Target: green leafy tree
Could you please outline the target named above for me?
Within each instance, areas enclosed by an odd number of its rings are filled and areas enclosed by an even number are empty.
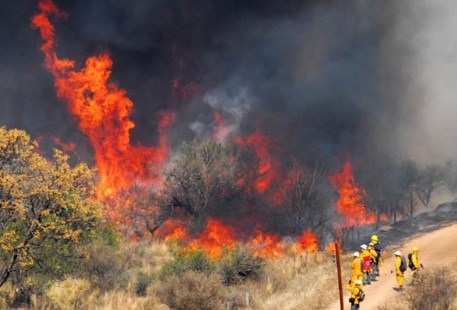
[[[52,161],[38,154],[37,146],[24,131],[0,129],[0,286],[1,288],[14,272],[33,273],[61,276],[72,264],[76,263],[83,257],[82,246],[91,240],[101,219],[101,210],[96,202],[91,198],[94,192],[94,172],[85,164],[79,164],[73,168],[68,164],[68,156],[55,149]]]

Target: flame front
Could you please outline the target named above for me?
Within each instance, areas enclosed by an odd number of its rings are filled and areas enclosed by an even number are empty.
[[[283,247],[281,243],[281,239],[279,235],[271,233],[264,233],[258,228],[255,229],[255,234],[253,238],[249,244],[253,250],[254,256],[265,257],[271,258],[276,257],[282,256],[283,252]]]
[[[41,36],[44,42],[41,47],[41,51],[45,54],[45,65],[55,77],[55,86],[57,90],[57,96],[68,104],[70,112],[77,118],[80,129],[88,136],[95,153],[95,159],[100,179],[97,190],[97,198],[101,200],[114,195],[120,190],[129,188],[133,182],[138,180],[145,184],[157,184],[161,182],[160,174],[150,167],[156,167],[162,164],[168,156],[168,146],[166,132],[173,120],[174,114],[170,112],[161,113],[159,121],[159,145],[155,147],[148,147],[141,145],[132,145],[130,138],[130,131],[135,125],[130,116],[134,103],[128,98],[124,89],[119,88],[117,84],[109,81],[113,63],[108,53],[90,57],[86,60],[85,65],[78,71],[75,67],[75,61],[68,59],[60,59],[55,50],[54,27],[49,19],[50,15],[54,15],[59,18],[65,16],[51,0],[43,0],[38,4],[41,12],[33,17],[32,25],[40,30]],[[118,212],[111,212],[113,216]]]
[[[297,250],[300,252],[305,252],[312,253],[316,252],[319,248],[319,242],[317,237],[313,232],[308,230],[308,231],[303,232],[297,242]]]
[[[341,172],[329,178],[331,184],[335,186],[339,195],[339,199],[337,202],[337,212],[344,216],[344,221],[341,225],[341,228],[375,223],[376,219],[375,214],[367,209],[364,201],[365,191],[356,184],[352,168],[350,161],[346,161]]]

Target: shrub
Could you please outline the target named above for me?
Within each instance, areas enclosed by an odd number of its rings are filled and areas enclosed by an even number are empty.
[[[104,243],[103,240],[97,240],[88,247],[87,252],[88,256],[85,262],[84,270],[85,270],[92,283],[99,288],[105,291],[121,287],[126,287],[128,282],[128,277],[125,271],[125,258],[120,250],[117,250],[110,245]]]
[[[212,310],[223,309],[224,295],[224,288],[220,280],[220,277],[216,274],[205,275],[194,271],[187,271],[178,276],[173,274],[158,285],[155,290],[156,293],[159,298],[172,309],[181,310]]]
[[[226,285],[230,285],[242,282],[248,279],[257,279],[262,273],[264,265],[264,261],[258,257],[254,257],[250,251],[238,247],[230,252],[226,259],[222,262],[221,269],[221,273],[223,281]]]
[[[408,290],[406,297],[409,305],[409,309],[450,309],[457,296],[457,280],[451,268],[447,267],[441,267],[431,271],[423,272],[412,290]]]
[[[206,273],[210,273],[215,270],[215,266],[209,257],[207,253],[203,250],[199,249],[200,250],[193,250],[180,253],[176,255],[174,259],[164,264],[162,268],[160,273],[162,278],[171,275],[178,275],[188,271],[192,271]]]
[[[135,293],[140,296],[145,296],[147,291],[148,286],[153,282],[155,278],[153,275],[145,273],[140,271],[137,275],[137,277],[135,285]]]
[[[91,288],[90,283],[86,280],[69,278],[62,281],[55,282],[46,293],[47,296],[55,306],[59,307],[59,309],[77,309],[84,308],[85,304],[84,305],[85,301],[91,292]]]

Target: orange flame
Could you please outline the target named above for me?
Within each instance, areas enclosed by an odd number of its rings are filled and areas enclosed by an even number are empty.
[[[79,70],[75,69],[75,61],[68,59],[60,59],[55,50],[55,40],[54,27],[49,18],[52,14],[61,19],[64,15],[51,0],[41,0],[39,4],[40,13],[34,16],[32,20],[32,26],[39,29],[43,42],[41,50],[45,55],[45,65],[55,77],[55,85],[58,97],[67,103],[70,111],[78,120],[79,127],[88,137],[95,151],[95,159],[100,179],[97,190],[97,198],[101,200],[107,197],[114,195],[120,190],[129,188],[135,180],[139,180],[145,183],[154,184],[161,183],[160,175],[150,169],[162,164],[168,155],[168,146],[166,134],[166,130],[173,121],[174,114],[170,112],[165,112],[161,114],[159,122],[159,145],[155,147],[146,147],[142,145],[132,145],[130,138],[130,131],[135,125],[130,116],[134,103],[127,97],[124,89],[119,88],[117,84],[109,81],[113,63],[108,53],[90,57],[86,61],[85,66]]]
[[[196,239],[190,242],[189,249],[194,249],[203,248],[208,254],[211,259],[216,259],[220,257],[224,248],[231,249],[235,247],[237,241],[233,229],[230,227],[225,225],[221,222],[213,218],[208,218],[207,226],[204,231],[202,231]]]
[[[319,248],[319,242],[316,235],[311,231],[307,231],[303,232],[297,242],[297,249],[299,252],[303,252],[307,251],[308,253],[312,253],[316,252]]]
[[[280,242],[281,240],[279,235],[271,233],[263,233],[259,228],[255,228],[255,235],[249,244],[254,251],[253,255],[258,257],[269,258],[277,257],[282,256],[283,252],[283,247]]]
[[[366,206],[363,201],[366,192],[356,184],[352,169],[351,163],[348,161],[343,165],[343,170],[339,173],[330,177],[330,183],[336,187],[339,195],[339,199],[337,203],[337,211],[344,216],[344,222],[341,227],[349,227],[359,225],[363,225],[375,223],[376,218],[374,213],[366,209]]]
[[[62,151],[63,151],[67,153],[75,150],[76,146],[74,143],[64,143],[60,138],[56,137],[52,137],[53,142],[57,145],[61,147]]]
[[[327,246],[326,251],[330,254],[335,255],[336,249],[336,244],[340,245],[339,246],[339,248],[338,246],[340,254],[342,251],[340,244],[341,243],[337,241],[334,241],[330,242]]]
[[[188,240],[189,238],[186,229],[184,225],[178,222],[170,220],[167,220],[155,233],[155,235],[161,237],[163,240],[168,241],[176,240],[181,241]]]
[[[230,129],[224,122],[220,113],[218,112],[214,112],[213,116],[214,120],[214,124],[216,125],[215,131],[212,134],[212,138],[220,141],[225,139],[230,133]]]
[[[271,143],[268,137],[258,132],[253,134],[243,137],[236,138],[236,142],[241,145],[247,145],[254,148],[256,155],[259,160],[258,174],[259,175],[256,181],[255,188],[259,193],[263,193],[270,188],[271,183],[275,178],[277,173],[276,172],[278,165],[277,161],[270,155]]]

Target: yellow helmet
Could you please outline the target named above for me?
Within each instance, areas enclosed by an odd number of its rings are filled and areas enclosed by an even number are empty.
[[[418,251],[418,247],[414,246],[412,249],[413,252],[417,252]]]
[[[378,239],[378,236],[376,235],[372,235],[371,238],[372,241],[376,241],[377,243]]]

